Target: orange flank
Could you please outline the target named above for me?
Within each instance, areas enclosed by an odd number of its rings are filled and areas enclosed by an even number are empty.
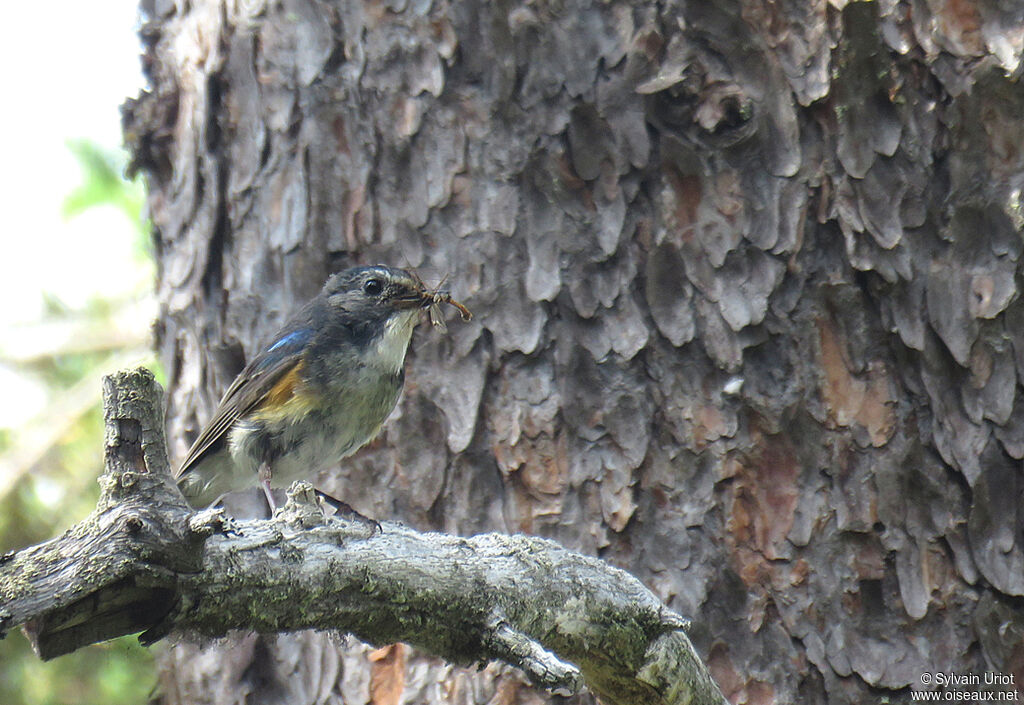
[[[279,379],[268,392],[255,410],[254,417],[259,420],[268,421],[280,420],[305,415],[315,406],[313,396],[309,391],[301,376],[303,366],[301,361]]]

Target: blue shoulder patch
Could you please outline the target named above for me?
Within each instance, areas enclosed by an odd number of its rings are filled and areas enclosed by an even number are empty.
[[[301,329],[289,333],[276,341],[267,350],[268,353],[284,347],[303,346],[312,336],[313,331],[309,329]]]
[[[275,368],[283,364],[287,364],[289,360],[298,359],[313,336],[314,332],[306,327],[284,334],[255,358],[250,368],[254,371],[258,370],[263,371]]]

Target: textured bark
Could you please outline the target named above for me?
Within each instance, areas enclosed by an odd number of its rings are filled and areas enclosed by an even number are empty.
[[[465,534],[491,529],[536,533],[601,557],[632,572],[700,629],[694,640],[733,701],[858,702],[907,694],[924,671],[1002,671],[1024,679],[1024,545],[1020,533],[1024,415],[1017,384],[1024,367],[1024,304],[1019,296],[1024,95],[1019,85],[1024,9],[1000,1],[888,0],[877,2],[403,2],[154,0],[144,33],[153,89],[127,108],[126,130],[138,167],[147,174],[160,263],[160,349],[169,374],[171,440],[180,455],[219,394],[260,342],[334,270],[351,263],[382,261],[449,277],[454,295],[475,310],[474,322],[416,336],[404,399],[381,439],[320,483],[364,513]],[[360,702],[369,698],[370,667],[356,650],[338,652],[327,638],[305,636],[186,647],[165,657],[168,703],[178,684],[221,683],[201,690],[213,702]],[[417,703],[537,702],[540,696],[492,672],[474,675],[412,657],[405,666],[403,697]]]
[[[199,545],[185,528],[190,510],[170,478],[163,428],[162,396],[151,372],[142,370],[103,378],[105,425],[103,442],[106,471],[100,478],[101,496],[95,511],[59,537],[41,544],[0,556],[0,639],[12,628],[22,625],[39,657],[47,659],[66,654],[89,644],[153,628],[169,613],[175,597],[174,575],[198,572],[201,562]],[[149,632],[139,637],[147,643],[158,636]]]

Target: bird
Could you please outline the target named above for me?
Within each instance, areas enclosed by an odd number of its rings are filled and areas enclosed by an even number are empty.
[[[273,512],[275,505],[271,488],[314,476],[322,469],[350,455],[374,438],[396,405],[405,380],[404,364],[412,333],[426,308],[435,322],[440,303],[452,304],[467,321],[473,315],[444,289],[428,289],[418,277],[405,270],[380,264],[351,268],[329,277],[321,291],[285,324],[235,378],[175,473],[177,485],[191,506],[202,509],[217,503],[226,493],[261,484]]]

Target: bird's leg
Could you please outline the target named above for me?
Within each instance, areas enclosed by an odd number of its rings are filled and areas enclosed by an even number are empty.
[[[227,494],[228,493],[222,493],[212,502],[208,504],[205,508],[210,509],[214,507],[220,503]]]
[[[271,477],[271,469],[269,464],[265,462],[260,465],[258,473],[258,478],[267,500],[271,511],[271,516],[275,512],[277,507],[273,495],[270,483]]]

